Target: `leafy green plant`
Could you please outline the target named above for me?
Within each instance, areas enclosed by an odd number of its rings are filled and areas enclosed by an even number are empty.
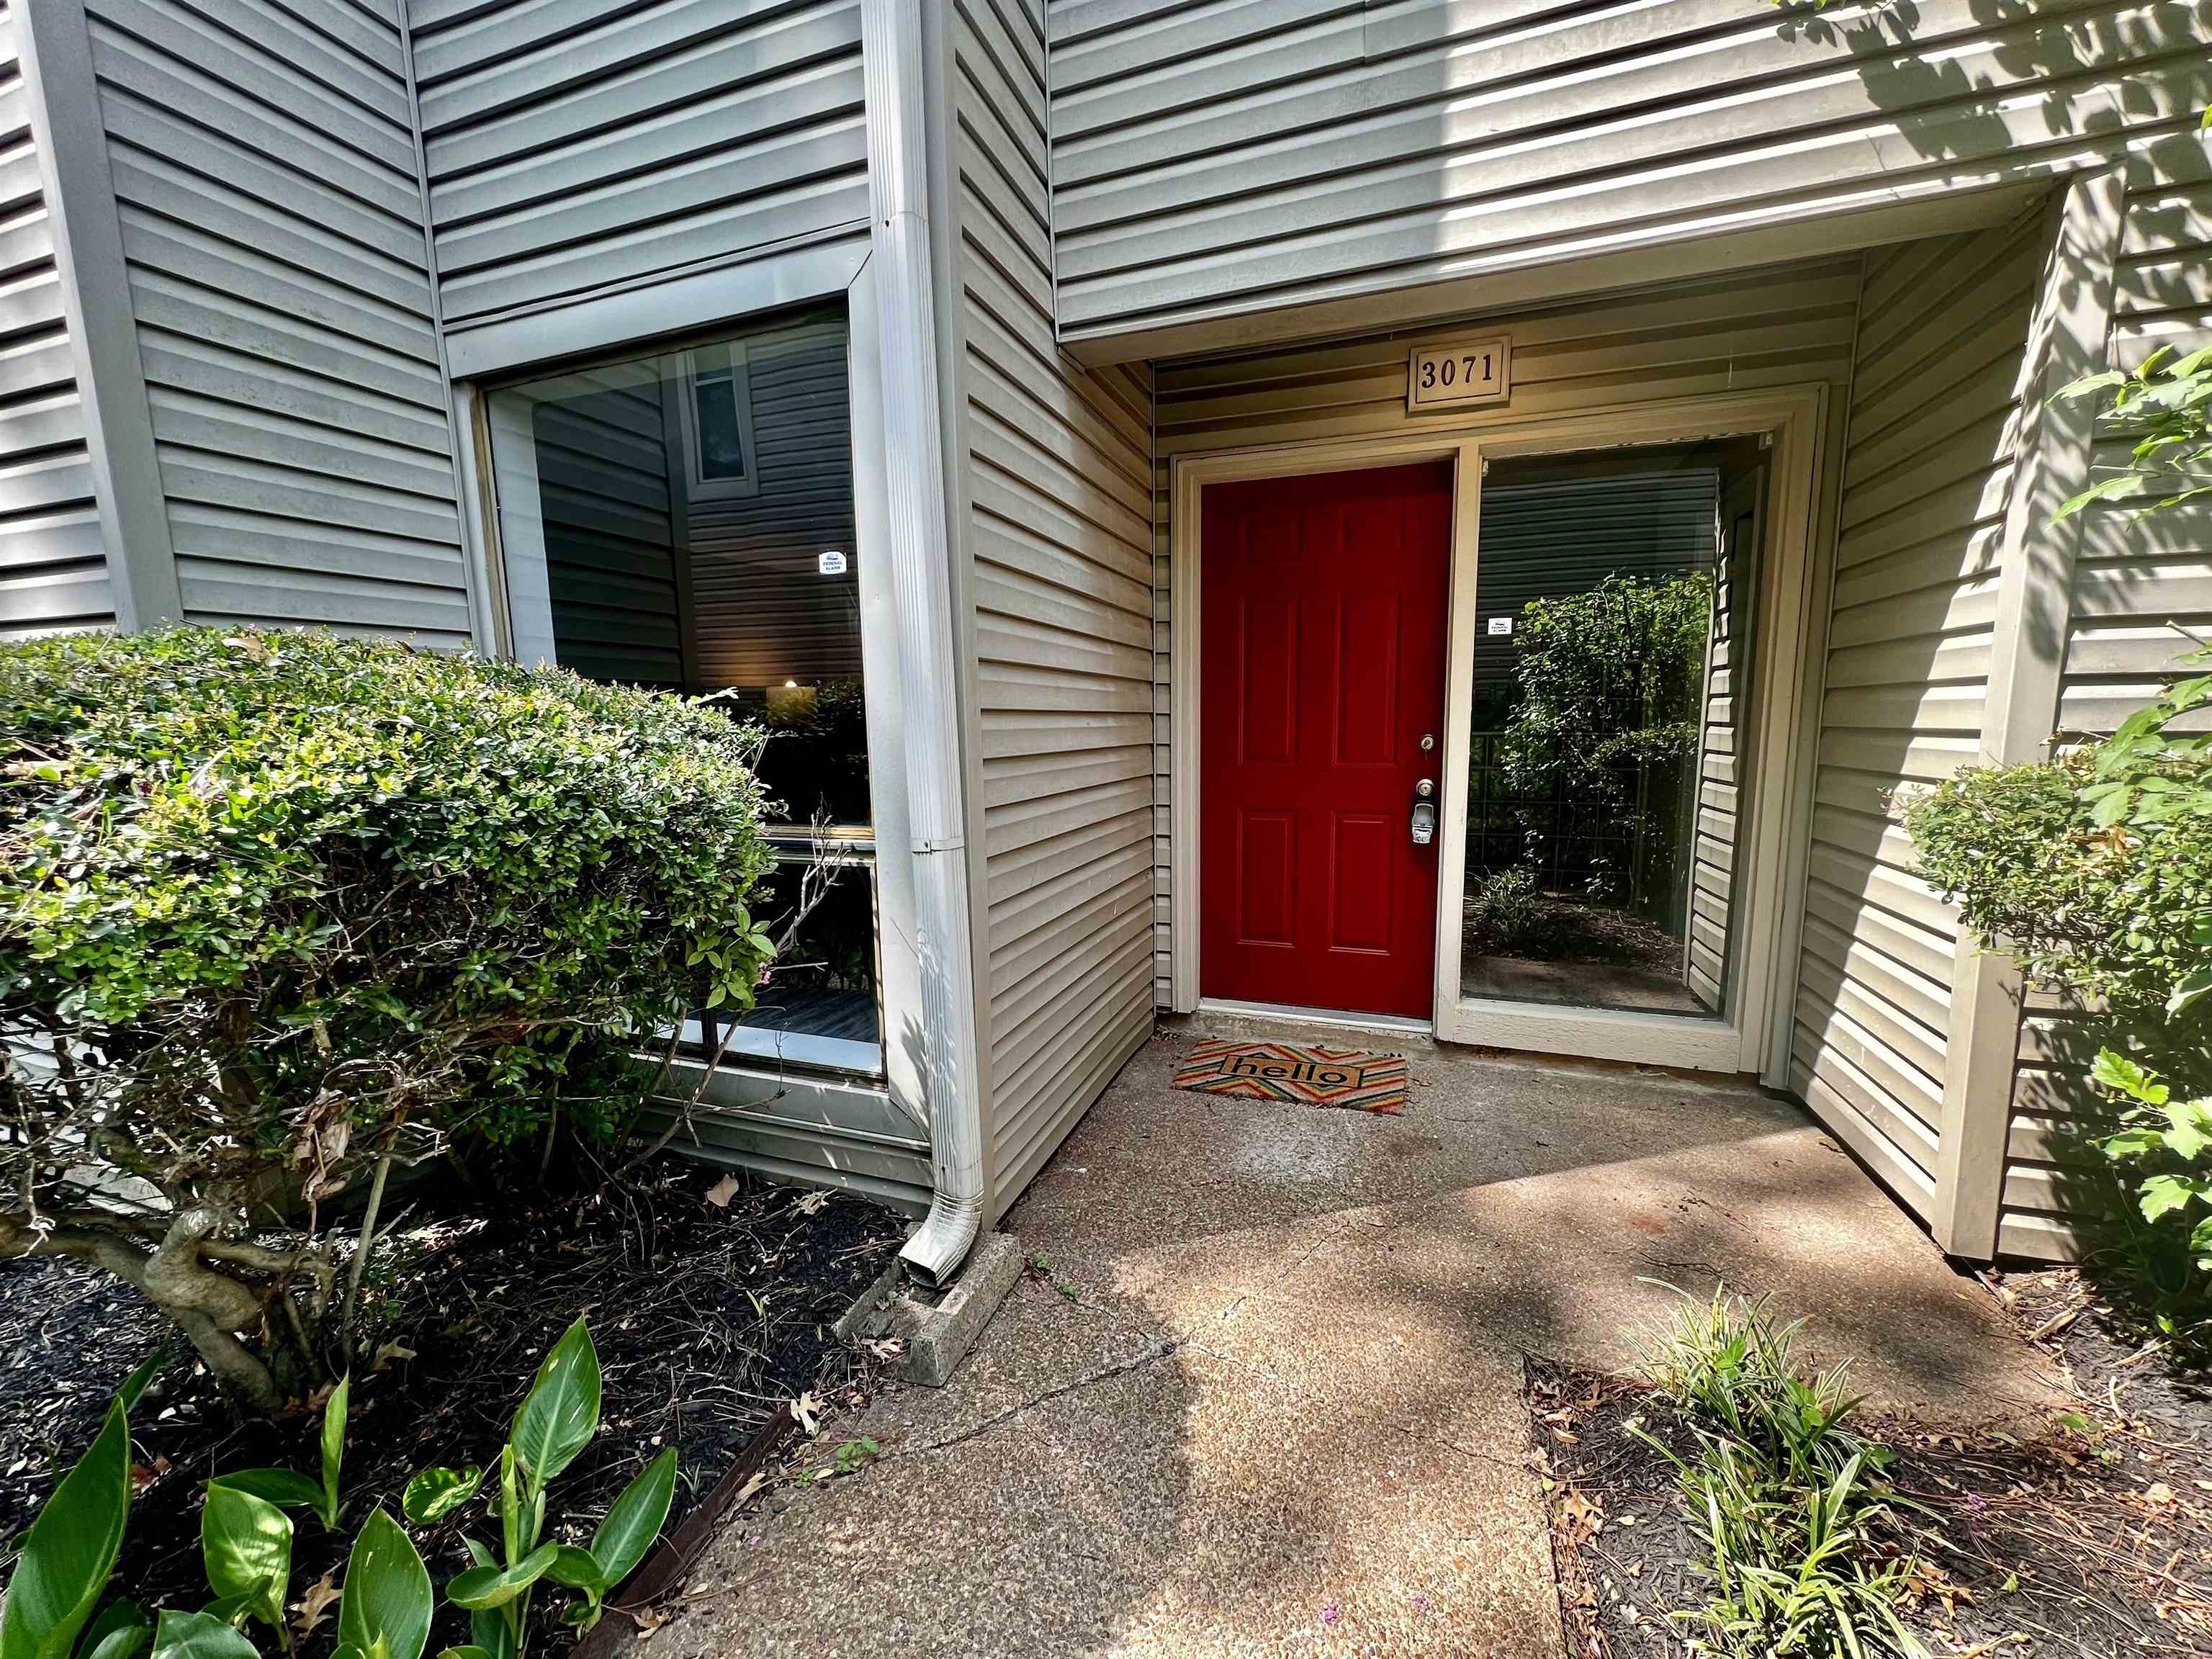
[[[340,1377],[325,1403],[319,1442],[320,1474],[319,1482],[285,1468],[258,1468],[233,1472],[216,1478],[210,1485],[238,1490],[278,1508],[305,1508],[313,1511],[326,1528],[336,1529],[340,1513],[338,1485],[349,1405],[350,1375]]]
[[[112,1571],[127,1519],[130,1492],[130,1446],[125,1411],[120,1401],[112,1404],[90,1448],[59,1483],[24,1537],[0,1614],[0,1659],[70,1659]],[[120,1625],[106,1615],[82,1650],[82,1659],[113,1659],[110,1643],[134,1653],[144,1638],[124,1644]]]
[[[597,1138],[623,1132],[647,1081],[628,1054],[696,1005],[748,1006],[770,944],[747,903],[771,856],[759,835],[758,732],[699,702],[520,665],[331,635],[183,629],[0,645],[0,1255],[68,1254],[126,1279],[173,1317],[225,1386],[261,1411],[309,1390],[352,1296],[334,1296],[331,1241],[319,1233],[333,1197],[368,1180],[370,1223],[392,1163],[544,1141],[562,1121]],[[117,1193],[147,1195],[118,1214]]]
[[[2092,1158],[2100,1152],[2131,1189],[2129,1214],[2106,1206],[2105,1254],[2122,1257],[2156,1325],[2172,1334],[2203,1317],[2212,1293],[2212,1226],[2205,1219],[2212,1147],[2204,1133],[2207,1095],[2212,1095],[2212,736],[2183,727],[2212,704],[2212,675],[2182,679],[2106,738],[2067,750],[2046,763],[1966,770],[1906,806],[1905,819],[1927,878],[1958,903],[1985,946],[2014,954],[2027,983],[2094,1009],[2111,1037],[2093,1072],[2118,1112],[2110,1121],[2085,1129]]]
[[[1656,1393],[1689,1419],[1752,1450],[1763,1465],[1795,1486],[1829,1479],[1855,1458],[1885,1470],[1892,1459],[1846,1425],[1864,1397],[1848,1394],[1846,1364],[1802,1379],[1795,1351],[1803,1322],[1775,1323],[1765,1297],[1744,1304],[1723,1289],[1707,1304],[1686,1305],[1673,1320],[1645,1334],[1643,1351]]]
[[[203,1555],[215,1600],[204,1609],[160,1609],[149,1628],[146,1610],[119,1598],[90,1617],[112,1578],[129,1514],[131,1486],[128,1413],[152,1368],[135,1373],[112,1403],[93,1443],[56,1487],[23,1539],[0,1613],[0,1656],[10,1659],[131,1659],[150,1648],[150,1659],[258,1659],[257,1650],[238,1626],[247,1618],[270,1626],[288,1654],[293,1640],[283,1617],[290,1571],[292,1527],[282,1509],[243,1486],[210,1482],[203,1519]],[[372,1513],[351,1547],[340,1598],[338,1659],[422,1659],[434,1604],[428,1571],[404,1531],[380,1508]]]
[[[2168,346],[2152,352],[2134,371],[2112,369],[2076,380],[2057,394],[2066,398],[2105,398],[2098,422],[2134,439],[2126,465],[2112,470],[2063,504],[2056,518],[2063,520],[2098,501],[2128,505],[2141,512],[2159,512],[2212,492],[2212,346],[2177,357]]]
[[[599,1425],[602,1374],[586,1323],[580,1316],[550,1351],[517,1413],[501,1455],[497,1485],[488,1496],[500,1531],[497,1552],[472,1537],[463,1539],[473,1565],[447,1583],[447,1597],[471,1614],[472,1645],[455,1651],[460,1659],[515,1659],[526,1650],[533,1590],[541,1578],[577,1590],[583,1598],[570,1610],[569,1623],[586,1630],[598,1622],[605,1596],[635,1570],[664,1524],[674,1491],[674,1449],[664,1450],[620,1492],[586,1547],[545,1540],[546,1488],[588,1444]],[[418,1474],[407,1486],[402,1506],[410,1521],[426,1526],[456,1512],[483,1491],[483,1470],[437,1468]]]
[[[1464,906],[1466,937],[1470,946],[1484,953],[1509,956],[1540,955],[1550,945],[1555,929],[1547,915],[1540,878],[1533,866],[1516,865],[1481,878]]]
[[[1498,748],[1507,785],[1520,795],[1554,797],[1563,811],[1559,833],[1571,837],[1578,824],[1603,820],[1628,823],[1634,847],[1629,867],[1598,872],[1599,896],[1641,898],[1656,872],[1645,865],[1667,838],[1646,835],[1650,772],[1685,763],[1696,753],[1702,696],[1702,672],[1714,600],[1711,574],[1698,574],[1661,580],[1613,574],[1584,592],[1530,602],[1516,628],[1516,695]]]
[[[1705,1438],[1698,1459],[1678,1463],[1678,1481],[1701,1545],[1712,1592],[1702,1605],[1672,1614],[1690,1633],[1691,1650],[1744,1659],[1770,1659],[1770,1656],[1860,1654],[1874,1647],[1910,1655],[1923,1651],[1898,1612],[1909,1574],[1895,1558],[1869,1557],[1869,1525],[1887,1509],[1869,1493],[1867,1469],[1858,1455],[1848,1459],[1833,1474],[1810,1484],[1777,1483],[1754,1455],[1723,1438]]]
[[[1764,1299],[1743,1303],[1720,1290],[1709,1304],[1690,1304],[1644,1339],[1656,1400],[1673,1408],[1694,1448],[1686,1457],[1646,1429],[1637,1432],[1673,1464],[1683,1509],[1703,1547],[1698,1565],[1711,1589],[1701,1606],[1672,1612],[1692,1651],[1734,1659],[1923,1652],[1899,1613],[1910,1567],[1879,1535],[1895,1503],[1884,1479],[1894,1455],[1848,1425],[1862,1401],[1848,1393],[1845,1367],[1806,1375],[1795,1353],[1802,1322],[1776,1324]]]
[[[2132,1165],[2180,1164],[2182,1168],[2154,1168],[2142,1177],[2137,1190],[2138,1208],[2145,1221],[2156,1224],[2171,1216],[2189,1227],[2189,1250],[2192,1267],[2200,1273],[2212,1274],[2212,1097],[2177,1100],[2158,1073],[2106,1048],[2100,1053],[2093,1068],[2095,1079],[2116,1097],[2127,1103],[2123,1127],[2101,1139],[2106,1152],[2117,1162]]]
[[[872,1437],[861,1436],[842,1443],[836,1449],[830,1466],[814,1468],[811,1478],[817,1483],[839,1477],[854,1475],[881,1455],[881,1446]]]

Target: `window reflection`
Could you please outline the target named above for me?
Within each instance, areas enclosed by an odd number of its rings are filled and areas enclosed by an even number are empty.
[[[1735,769],[1765,462],[1754,441],[1720,441],[1695,446],[1498,462],[1484,483],[1476,588],[1480,622],[1474,665],[1461,975],[1462,996],[1688,1014],[1721,1013],[1726,1006],[1738,805]]]
[[[814,312],[611,363],[561,370],[486,396],[515,653],[527,661],[549,658],[589,677],[700,695],[767,735],[758,769],[775,823],[795,835],[755,909],[763,921],[793,913],[811,842],[826,839],[843,848],[835,881],[813,903],[747,1026],[803,1037],[812,1063],[878,1065],[867,736],[849,435],[846,324],[841,312]]]

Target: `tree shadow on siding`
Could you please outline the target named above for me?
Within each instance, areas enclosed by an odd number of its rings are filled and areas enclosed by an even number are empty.
[[[1899,187],[1944,179],[1975,188],[1975,175],[1960,179],[1960,165],[2002,161],[2008,184],[2042,176],[2056,191],[2085,163],[2084,141],[2117,140],[2129,131],[2129,184],[2140,190],[2146,181],[2212,179],[2195,112],[2212,94],[2212,66],[2203,45],[2212,8],[2180,0],[2118,16],[2090,12],[2054,15],[2047,0],[1972,0],[1970,28],[1941,29],[1916,0],[1888,0],[1849,15],[1829,15],[1830,0],[1785,0],[1776,27],[1786,38],[1847,50],[1874,106],[1889,118],[1893,131],[1871,140],[1878,149],[1909,151],[1889,160]],[[2079,526],[2083,564],[2094,567],[2102,610],[2131,615],[2149,605],[2150,575],[2124,562],[2111,514]],[[2057,580],[2030,593],[2025,626],[2033,649],[2063,658],[2071,615]],[[2044,411],[2060,443],[2098,449],[2093,404],[2068,401]],[[2046,270],[2047,304],[2063,315],[2079,300],[2087,272],[2062,256]],[[2179,230],[2186,211],[2169,209],[2163,216],[2131,215],[2132,246]],[[2138,362],[2148,346],[2129,350],[2120,326],[2105,343],[2114,354]],[[2152,319],[2142,311],[2121,321],[2138,326]],[[2106,443],[2100,465],[2117,459]]]
[[[2186,1224],[2146,1223],[2139,1211],[2138,1184],[2156,1170],[2180,1170],[2180,1163],[2114,1164],[2100,1142],[2123,1127],[2122,1114],[2087,1082],[2089,1068],[2100,1048],[2122,1048],[2181,1085],[2177,1093],[2195,1093],[2203,1086],[2202,1052],[2168,1052],[2154,1030],[2148,1040],[2119,1035],[2109,1019],[2057,999],[2038,995],[2028,1005],[2032,1029],[2014,1094],[2014,1152],[2037,1160],[2024,1177],[2023,1205],[2032,1199],[2041,1218],[2062,1221],[2070,1230],[2083,1276],[2126,1328],[2148,1339],[2159,1335],[2178,1355],[2199,1366],[2212,1363],[2212,1286],[2193,1267]]]
[[[2212,91],[2203,42],[2205,6],[2175,3],[2116,15],[2081,9],[2057,13],[2044,0],[1970,0],[1962,27],[1958,9],[1900,0],[1848,13],[1799,0],[1782,8],[1776,27],[1784,37],[1849,53],[1867,94],[1890,125],[1871,138],[1899,188],[2045,179],[2059,191],[2073,170],[2102,164],[2093,150],[2100,138],[2115,161],[2127,133],[2127,183],[2136,192],[2211,178],[2194,110]],[[2148,1309],[2179,1267],[2165,1237],[2141,1223],[2129,1188],[2094,1142],[2112,1120],[2086,1075],[2098,1044],[2088,1024],[2037,1017],[2022,1032],[2023,1071],[2015,1083],[2003,1205],[2011,1228],[2001,1247],[2023,1248],[2062,1213],[2072,1223],[2101,1290],[2134,1310]],[[2066,695],[2059,721],[2109,728],[2163,665],[2136,635],[2199,620],[2163,611],[2151,550],[2203,547],[2204,532],[2094,512],[2060,530],[2035,526],[2029,551],[2045,574],[2029,586],[2021,625],[2031,653],[2062,664]],[[2135,361],[2203,319],[2183,303],[2161,314],[2157,288],[2142,271],[2145,250],[2186,249],[2203,239],[2185,204],[2146,213],[2132,204],[2113,327],[2106,339],[2072,343],[2085,368]],[[2043,408],[2044,441],[2113,465],[2119,446],[2099,445],[2094,404],[2073,400]],[[2096,272],[2056,247],[2041,277],[2039,327],[2070,314]],[[1990,459],[1997,467],[2047,386],[2023,385],[2023,401]],[[1887,760],[1905,777],[1914,732],[1903,732]],[[1942,639],[1929,638],[1926,672],[1935,676]],[[2060,505],[2056,494],[2031,505],[2045,519]],[[2186,302],[2188,283],[2173,280],[2166,299]],[[2027,362],[2034,362],[2047,342],[2030,337]],[[1881,320],[1862,309],[1862,337]],[[1972,744],[1982,736],[1977,726],[1954,734]],[[2000,539],[1990,535],[1987,575]]]

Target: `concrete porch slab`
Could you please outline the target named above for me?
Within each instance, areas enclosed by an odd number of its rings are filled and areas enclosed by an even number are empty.
[[[1052,1268],[1018,1285],[948,1389],[891,1390],[825,1442],[866,1431],[885,1452],[865,1474],[798,1492],[779,1512],[741,1518],[693,1575],[702,1589],[651,1642],[668,1659],[724,1655],[1449,1655],[1555,1657],[1561,1647],[1542,1502],[1519,1398],[1524,1352],[1611,1369],[1632,1365],[1637,1328],[1674,1301],[1658,1279],[1704,1296],[1717,1279],[1804,1317],[1822,1358],[1853,1358],[1860,1388],[1941,1422],[2039,1420],[2060,1397],[1977,1286],[1954,1273],[1896,1206],[1793,1107],[1748,1087],[1629,1071],[1484,1057],[1403,1042],[1414,1084],[1402,1118],[1251,1103],[1170,1090],[1172,1061],[1215,1021],[1166,1030],[1130,1064],[1006,1221]]]

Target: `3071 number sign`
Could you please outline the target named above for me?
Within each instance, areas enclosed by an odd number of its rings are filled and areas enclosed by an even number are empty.
[[[1408,412],[1505,401],[1510,391],[1510,340],[1504,336],[1413,348],[1409,363]]]

